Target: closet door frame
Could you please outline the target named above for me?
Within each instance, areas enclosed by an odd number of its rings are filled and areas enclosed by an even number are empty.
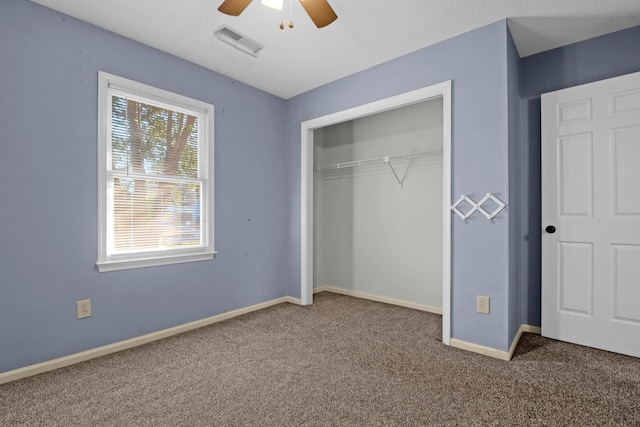
[[[328,126],[440,97],[443,101],[443,199],[442,296],[442,343],[450,345],[451,327],[450,315],[451,299],[451,215],[450,211],[451,201],[451,80],[444,82],[327,115],[301,122],[301,289],[301,304],[310,305],[313,301],[313,163],[314,130]]]

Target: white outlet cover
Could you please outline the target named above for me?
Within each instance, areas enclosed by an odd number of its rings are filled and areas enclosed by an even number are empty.
[[[80,319],[91,317],[91,303],[90,299],[85,300],[77,301],[77,318]]]
[[[490,314],[490,298],[486,296],[478,296],[477,299],[477,312],[479,313],[486,314]]]

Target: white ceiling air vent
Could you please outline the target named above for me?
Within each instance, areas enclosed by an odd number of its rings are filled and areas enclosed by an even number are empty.
[[[223,25],[214,32],[218,39],[230,45],[243,52],[255,57],[259,56],[259,51],[265,47],[265,46],[229,27],[225,25]]]

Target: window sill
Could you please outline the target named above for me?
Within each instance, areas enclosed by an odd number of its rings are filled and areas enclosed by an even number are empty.
[[[167,265],[181,263],[200,261],[212,260],[217,252],[209,252],[194,254],[164,255],[155,257],[151,256],[143,258],[110,260],[98,261],[96,263],[99,272],[106,272],[155,266]]]

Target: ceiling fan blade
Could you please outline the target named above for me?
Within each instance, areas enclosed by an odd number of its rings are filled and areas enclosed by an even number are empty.
[[[337,15],[329,4],[327,0],[299,0],[300,3],[306,11],[314,23],[319,28],[321,28],[328,25],[337,19]]]
[[[233,16],[237,16],[241,14],[252,1],[253,0],[225,0],[220,6],[217,10],[225,14]]]

